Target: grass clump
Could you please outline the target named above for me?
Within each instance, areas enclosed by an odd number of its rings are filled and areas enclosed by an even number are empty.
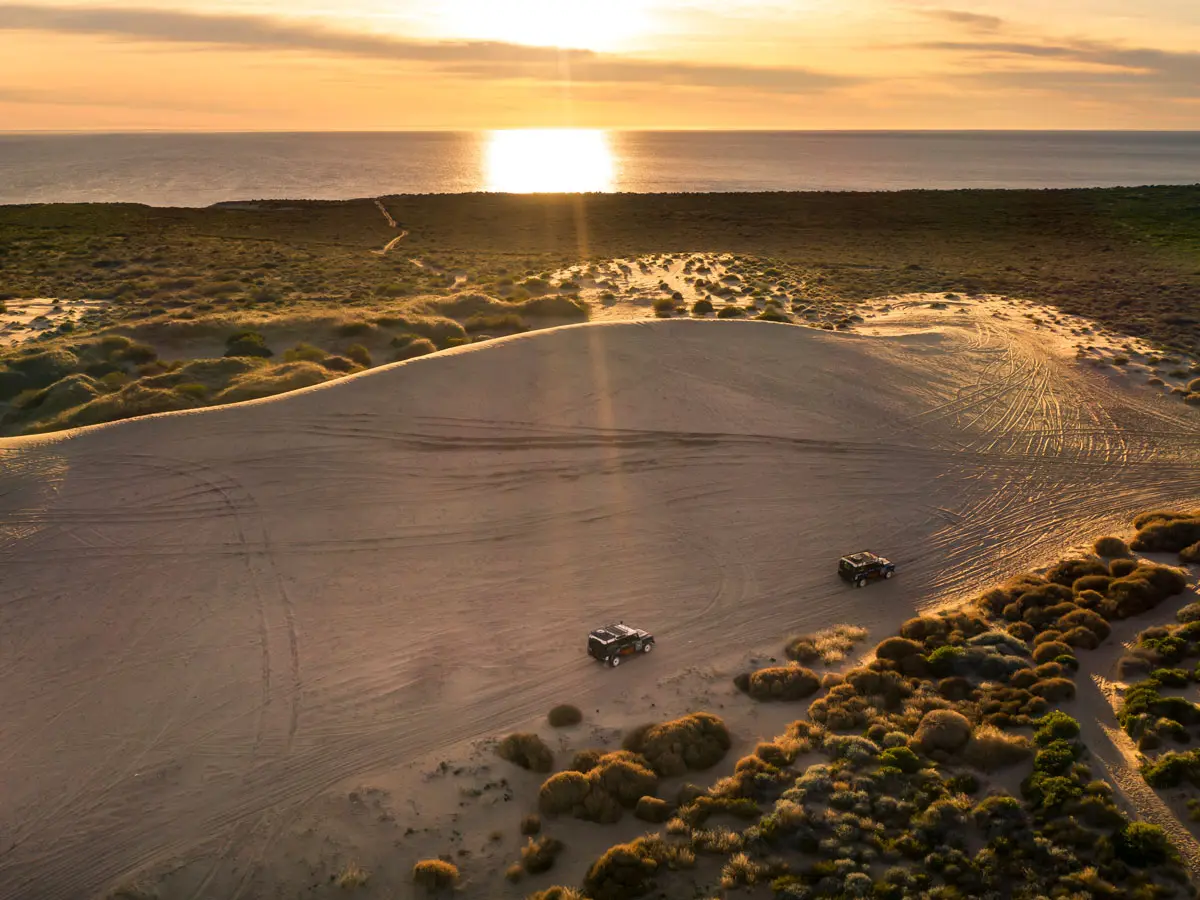
[[[458,868],[452,863],[439,859],[428,859],[417,862],[414,866],[412,873],[413,882],[431,892],[454,887],[458,882],[460,875]]]
[[[544,773],[552,771],[553,765],[553,753],[543,740],[538,735],[530,733],[515,733],[507,736],[497,744],[495,752],[501,758],[529,771]]]
[[[651,823],[665,823],[673,814],[673,808],[667,801],[649,796],[642,796],[638,801],[634,809],[634,814],[638,819]]]
[[[337,876],[335,882],[338,887],[345,890],[357,889],[367,884],[370,876],[368,872],[355,863],[351,862],[345,866]]]
[[[991,725],[982,725],[974,730],[963,752],[964,758],[969,764],[985,772],[991,772],[1023,763],[1031,757],[1033,752],[1030,740],[1020,735],[1015,735]]]
[[[1096,540],[1093,546],[1093,550],[1098,556],[1110,559],[1117,558],[1124,558],[1130,556],[1130,549],[1124,540],[1114,536],[1105,536]]]
[[[549,712],[547,718],[550,725],[557,728],[578,725],[583,719],[582,711],[577,707],[569,704],[561,704],[552,708]]]
[[[227,340],[225,356],[230,357],[260,357],[264,358],[274,356],[273,351],[266,345],[264,337],[259,333],[252,331],[242,331],[230,336]],[[129,353],[128,349],[122,352]]]
[[[810,665],[818,661],[828,665],[833,665],[842,661],[855,644],[866,638],[867,630],[860,627],[844,624],[839,624],[812,634],[799,635],[790,639],[785,647],[785,655],[790,659],[803,665]]]
[[[589,869],[583,883],[585,895],[596,900],[622,900],[643,895],[650,890],[657,876],[671,869],[690,868],[694,863],[694,855],[685,848],[669,844],[658,835],[649,835],[609,848]]]

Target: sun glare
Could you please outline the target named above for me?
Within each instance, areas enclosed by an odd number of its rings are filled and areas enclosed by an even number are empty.
[[[561,193],[608,192],[613,190],[616,167],[607,132],[578,129],[551,130],[494,131],[488,135],[485,155],[486,191],[508,193]]]
[[[447,37],[470,40],[493,41],[603,51],[626,50],[633,41],[649,31],[649,0],[608,0],[602,3],[582,3],[569,0],[440,0],[435,10],[441,29]]]

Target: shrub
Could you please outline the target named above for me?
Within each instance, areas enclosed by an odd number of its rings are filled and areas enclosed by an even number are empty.
[[[1195,783],[1200,781],[1200,755],[1195,751],[1177,753],[1172,751],[1164,754],[1152,762],[1146,763],[1142,768],[1142,774],[1147,783],[1157,789],[1165,789],[1177,787],[1185,781]]]
[[[1142,822],[1132,822],[1125,825],[1114,837],[1113,846],[1118,858],[1129,865],[1140,868],[1161,865],[1175,859],[1176,853],[1162,828],[1156,825]]]
[[[589,869],[584,880],[584,890],[586,895],[597,900],[625,900],[642,895],[648,891],[660,867],[671,862],[673,855],[679,852],[676,848],[670,848],[658,835],[650,835],[609,848]]]
[[[553,886],[544,890],[536,892],[528,896],[525,900],[588,900],[579,891],[573,888],[561,886]]]
[[[569,770],[553,775],[543,783],[539,792],[539,807],[543,812],[551,814],[570,813],[581,807],[591,790],[592,783],[587,774]]]
[[[567,704],[561,704],[552,708],[548,714],[548,721],[550,725],[557,728],[573,726],[579,724],[583,718],[581,710],[577,707]]]
[[[1033,650],[1033,658],[1034,662],[1039,664],[1055,660],[1059,657],[1072,655],[1072,650],[1069,645],[1057,640],[1053,640],[1039,645]]]
[[[1099,640],[1091,630],[1082,627],[1072,629],[1062,636],[1062,642],[1073,648],[1081,648],[1089,650],[1095,649],[1100,644]]]
[[[1077,609],[1060,618],[1057,625],[1067,634],[1073,629],[1081,627],[1090,630],[1100,642],[1106,639],[1111,633],[1111,626],[1102,616],[1090,610],[1084,609]]]
[[[1124,577],[1130,574],[1138,567],[1138,563],[1131,559],[1116,559],[1111,562],[1109,567],[1111,575],[1116,578]]]
[[[895,768],[907,774],[911,774],[918,771],[923,767],[919,758],[908,746],[886,748],[879,755],[879,765]]]
[[[1113,579],[1110,575],[1087,575],[1076,580],[1072,585],[1072,590],[1077,594],[1090,590],[1102,593],[1106,592]]]
[[[330,355],[318,347],[300,341],[292,348],[284,352],[284,360],[288,362],[310,362],[321,363]]]
[[[721,308],[717,313],[717,319],[741,318],[745,316],[745,310],[733,304],[729,304]]]
[[[668,297],[658,297],[653,302],[652,307],[656,315],[660,317],[668,317],[673,314],[676,306],[676,301]]]
[[[1200,515],[1194,513],[1164,513],[1140,526],[1136,536],[1131,545],[1132,549],[1145,552],[1179,552],[1194,543],[1200,541]]]
[[[1075,687],[1072,680],[1061,677],[1053,677],[1040,680],[1030,687],[1030,692],[1050,702],[1060,702],[1073,699],[1075,695]]]
[[[347,864],[337,876],[335,882],[338,887],[344,890],[352,890],[366,885],[371,875],[354,862]]]
[[[431,891],[439,890],[453,887],[459,879],[459,871],[452,863],[437,859],[430,859],[417,862],[414,866],[412,875],[414,883]]]
[[[927,658],[928,670],[936,676],[948,676],[954,673],[956,663],[964,656],[961,648],[949,645],[945,645],[933,651]]]
[[[551,750],[538,735],[530,733],[515,733],[509,735],[499,742],[495,751],[501,758],[527,770],[544,773],[553,769],[553,755]]]
[[[629,749],[642,755],[660,776],[669,777],[682,775],[689,771],[709,769],[722,760],[732,744],[728,729],[720,718],[710,713],[699,712],[653,726],[632,737]]]
[[[226,342],[225,357],[270,357],[274,354],[266,345],[262,335],[253,331],[243,331],[230,336]]]
[[[436,352],[437,348],[431,340],[424,338],[416,338],[403,343],[394,357],[394,361],[403,361]]]
[[[1113,536],[1107,536],[1097,539],[1093,546],[1094,552],[1099,556],[1111,559],[1121,557],[1128,557],[1130,554],[1129,548],[1125,542],[1121,539]]]
[[[1059,710],[1054,710],[1037,721],[1034,739],[1038,745],[1044,746],[1056,741],[1071,741],[1080,734],[1080,726],[1077,720]]]
[[[1096,559],[1080,558],[1061,561],[1048,570],[1045,577],[1052,583],[1070,587],[1077,579],[1091,575],[1107,575],[1109,571],[1107,565]]]
[[[711,301],[706,298],[701,298],[694,303],[692,307],[693,314],[701,316],[710,314],[714,311],[714,307]]]
[[[952,752],[959,750],[969,741],[972,731],[970,721],[962,714],[951,710],[937,709],[927,712],[921,719],[915,734],[916,743],[926,752],[937,750]]]
[[[990,725],[983,725],[975,729],[964,750],[964,758],[971,765],[985,772],[990,772],[1024,762],[1033,754],[1029,739],[1019,735],[1011,735],[1000,729]]]
[[[531,874],[537,874],[545,872],[552,868],[557,857],[564,848],[562,842],[556,839],[545,836],[537,839],[530,837],[521,851],[521,862],[525,871]]]
[[[358,365],[367,368],[371,367],[373,364],[372,356],[367,348],[361,344],[354,344],[346,349],[346,356]]]
[[[1194,602],[1186,605],[1176,612],[1176,617],[1177,621],[1183,624],[1187,624],[1200,621],[1200,602]]]
[[[923,646],[914,641],[901,637],[894,637],[884,641],[877,646],[875,651],[877,658],[893,661],[899,661],[907,657],[922,654]]]
[[[1192,564],[1200,563],[1200,540],[1189,546],[1180,551],[1180,558],[1182,562]]]
[[[520,827],[520,833],[526,836],[535,835],[541,832],[541,818],[536,814],[529,814],[521,818]]]
[[[797,701],[810,697],[820,689],[820,680],[811,670],[798,665],[763,668],[750,675],[746,691],[757,700],[766,701]]]
[[[672,816],[672,807],[668,802],[651,796],[643,796],[638,800],[633,813],[639,819],[651,823],[664,823]]]

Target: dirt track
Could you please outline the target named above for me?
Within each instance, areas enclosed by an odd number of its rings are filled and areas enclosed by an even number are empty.
[[[213,866],[194,895],[254,895],[256,867],[292,814],[337,781],[513,726],[564,700],[594,707],[686,668],[736,659],[789,633],[849,620],[881,633],[924,605],[967,595],[1007,572],[1052,556],[1056,540],[1095,536],[1148,506],[1199,503],[1200,432],[1194,412],[1153,395],[1119,389],[1064,357],[1042,334],[980,312],[949,317],[904,312],[876,336],[847,336],[755,322],[659,322],[564,328],[437,355],[270,401],[119,424],[41,441],[0,441],[0,561],[5,581],[0,628],[0,899],[86,897],[129,874],[214,844]],[[581,654],[585,630],[612,617],[654,629],[660,652],[634,666],[602,672]],[[902,577],[855,592],[831,577],[837,554],[867,546],[895,558]]]

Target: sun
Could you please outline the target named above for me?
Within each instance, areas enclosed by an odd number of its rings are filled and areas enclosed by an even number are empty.
[[[579,0],[438,0],[434,11],[441,32],[448,38],[607,51],[627,49],[649,30],[651,0],[606,0],[600,3],[586,3]]]

